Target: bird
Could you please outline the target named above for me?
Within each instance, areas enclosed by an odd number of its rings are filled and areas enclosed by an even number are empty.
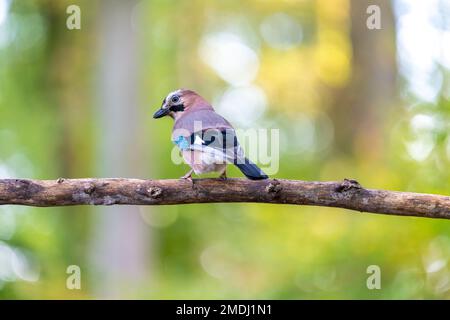
[[[183,159],[192,168],[181,178],[192,180],[192,173],[198,175],[211,172],[220,173],[219,179],[227,179],[226,170],[228,164],[235,164],[247,178],[253,180],[269,179],[267,175],[255,164],[246,158],[243,150],[238,142],[234,128],[225,118],[216,113],[211,104],[193,90],[185,89],[179,89],[169,93],[164,99],[160,108],[154,113],[153,118],[157,119],[169,116],[174,120],[174,124],[171,137],[173,143],[180,149]]]

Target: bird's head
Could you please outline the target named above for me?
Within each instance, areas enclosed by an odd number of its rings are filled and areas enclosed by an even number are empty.
[[[164,117],[168,115],[176,120],[180,117],[185,113],[192,109],[208,108],[212,109],[208,102],[199,95],[192,90],[184,89],[179,89],[168,94],[166,98],[163,101],[161,106],[159,110],[157,110],[153,116],[155,119]]]

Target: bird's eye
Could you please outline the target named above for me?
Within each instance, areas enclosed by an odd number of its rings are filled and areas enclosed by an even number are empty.
[[[171,102],[175,103],[179,102],[180,99],[179,96],[176,95],[171,98]]]

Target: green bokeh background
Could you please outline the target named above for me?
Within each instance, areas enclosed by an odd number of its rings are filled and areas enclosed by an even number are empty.
[[[43,179],[98,177],[178,178],[189,169],[171,162],[170,119],[155,121],[150,117],[169,91],[182,87],[194,89],[228,115],[223,98],[250,87],[263,94],[264,100],[255,106],[255,114],[244,112],[249,105],[236,106],[229,119],[237,127],[280,129],[280,160],[275,178],[311,180],[339,180],[353,177],[365,187],[450,195],[450,84],[449,79],[450,33],[448,0],[435,0],[428,11],[416,7],[423,1],[297,0],[202,1],[198,0],[98,1],[0,0],[0,176]],[[196,299],[242,298],[247,299],[446,299],[450,297],[450,223],[445,220],[377,215],[330,208],[251,204],[206,204],[177,206],[102,208],[86,207],[56,208],[0,207],[0,299],[78,299],[83,298]],[[219,43],[223,34],[256,57],[257,67],[254,77],[242,85],[224,77],[205,56],[205,46],[217,50],[218,64],[245,58],[235,51],[231,61],[219,52],[231,42]],[[81,30],[66,29],[66,7],[74,3],[81,8]],[[382,30],[369,30],[366,26],[368,4],[376,4],[381,8]],[[82,290],[69,290],[66,286],[68,265],[80,266]],[[366,284],[370,264],[381,267],[381,290],[369,290]],[[413,19],[418,28],[410,31],[406,18]],[[107,101],[121,99],[114,109]],[[120,56],[120,52],[132,53],[127,60]],[[242,176],[237,170],[231,169],[230,176]],[[437,49],[428,45],[431,38]]]

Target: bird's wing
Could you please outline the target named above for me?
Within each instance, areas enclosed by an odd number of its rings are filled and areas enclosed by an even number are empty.
[[[189,110],[180,118],[175,122],[172,134],[172,140],[178,145],[181,150],[194,150],[209,153],[222,162],[228,162],[232,163],[245,159],[244,154],[237,140],[235,131],[229,122],[211,109],[201,109],[199,110]]]
[[[234,129],[230,128],[228,129],[208,129],[192,133],[190,137],[187,139],[181,136],[174,140],[181,150],[188,150],[199,151],[210,154],[215,158],[217,163],[223,162],[234,163],[245,160],[244,152],[238,142]]]

